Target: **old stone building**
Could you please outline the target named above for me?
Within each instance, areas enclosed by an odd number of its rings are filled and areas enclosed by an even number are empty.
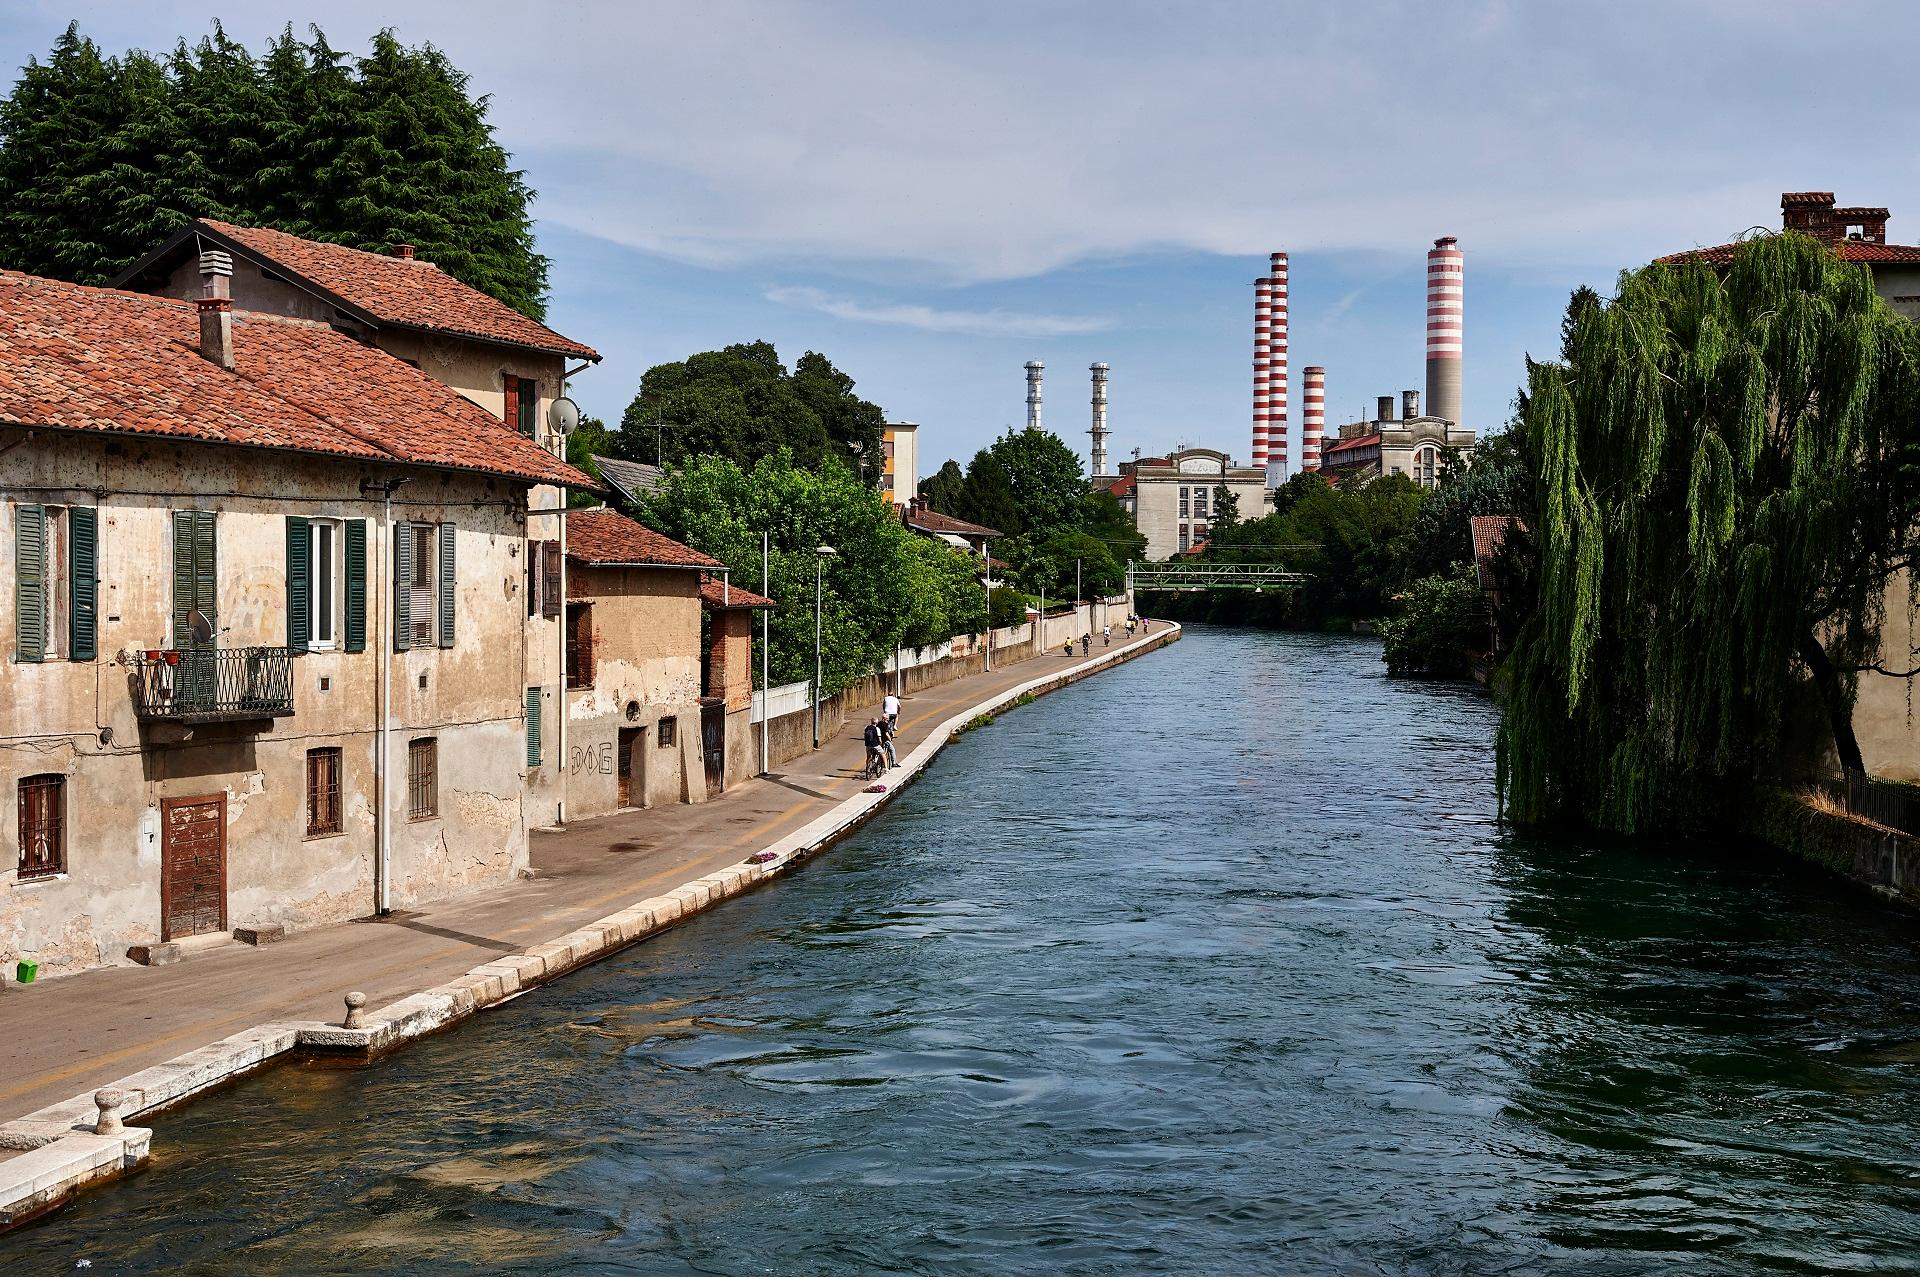
[[[1159,561],[1183,554],[1208,539],[1218,506],[1215,490],[1223,486],[1237,499],[1239,519],[1245,520],[1263,517],[1268,497],[1264,468],[1234,465],[1228,453],[1207,448],[1192,446],[1163,457],[1151,457],[1121,464],[1124,478],[1132,480],[1131,500],[1137,531],[1147,539],[1146,556]]]
[[[139,948],[229,931],[318,925],[506,881],[527,865],[528,827],[551,819],[539,778],[560,773],[540,673],[532,499],[590,481],[464,395],[331,322],[234,308],[225,294],[227,262],[217,251],[204,261],[206,298],[190,302],[0,273],[1,633],[10,641],[0,694],[0,791],[14,802],[0,889],[0,950],[61,970],[114,961]]]
[[[1452,464],[1469,465],[1477,435],[1454,422],[1421,412],[1420,391],[1402,391],[1400,412],[1396,415],[1394,395],[1378,396],[1376,418],[1343,424],[1337,440],[1322,452],[1322,470],[1332,477],[1404,475],[1427,489],[1437,487],[1450,459]]]

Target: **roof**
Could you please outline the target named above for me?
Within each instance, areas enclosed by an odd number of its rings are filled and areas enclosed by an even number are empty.
[[[909,506],[904,512],[903,519],[906,525],[915,530],[936,534],[946,533],[966,537],[997,538],[1004,535],[1000,531],[928,509]]]
[[[385,352],[315,323],[246,312],[232,314],[236,369],[225,370],[200,354],[198,310],[193,303],[0,271],[0,422],[47,429],[136,434],[494,474],[528,481],[597,489],[597,484],[443,384]]]
[[[1325,447],[1322,455],[1324,459],[1341,452],[1348,451],[1371,445],[1378,445],[1381,441],[1381,434],[1376,431],[1370,433],[1339,441]]]
[[[710,575],[703,573],[700,579],[700,595],[703,606],[719,610],[768,609],[777,606],[772,599],[741,587],[726,584]]]
[[[640,493],[657,493],[664,484],[665,473],[662,467],[594,454],[591,459],[603,479],[628,501],[637,501]]]
[[[368,322],[453,334],[501,344],[599,361],[600,354],[449,275],[429,261],[392,256],[304,238],[274,229],[240,226],[207,218],[190,222],[113,281],[114,286],[125,286],[205,239],[291,277]]]
[[[1478,584],[1484,592],[1498,588],[1496,564],[1510,531],[1522,524],[1514,516],[1479,515],[1470,517],[1470,534]]]
[[[617,566],[716,569],[725,566],[718,561],[608,508],[572,510],[567,515],[567,558],[591,566]]]
[[[1830,245],[1843,262],[1874,265],[1905,264],[1920,265],[1920,246],[1889,244],[1843,239]],[[1656,259],[1658,263],[1675,264],[1696,259],[1717,267],[1730,266],[1742,241],[1694,249],[1666,255]]]

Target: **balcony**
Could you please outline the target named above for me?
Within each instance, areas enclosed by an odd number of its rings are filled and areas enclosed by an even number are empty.
[[[251,647],[224,649],[207,647],[172,650],[149,650],[137,653],[132,665],[131,688],[135,716],[144,723],[195,724],[270,719],[294,714],[292,683],[293,653],[286,647]]]

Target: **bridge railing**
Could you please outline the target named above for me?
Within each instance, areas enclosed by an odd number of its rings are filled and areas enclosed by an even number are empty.
[[[1272,564],[1247,564],[1213,563],[1202,565],[1170,565],[1129,563],[1128,579],[1131,590],[1157,590],[1170,591],[1216,589],[1245,589],[1276,590],[1297,588],[1311,579],[1310,575]]]

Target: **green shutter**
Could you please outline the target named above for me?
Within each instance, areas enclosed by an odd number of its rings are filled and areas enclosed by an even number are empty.
[[[287,516],[285,522],[286,552],[286,592],[287,646],[297,652],[306,652],[311,628],[310,608],[311,544],[308,519],[300,516]]]
[[[455,598],[455,526],[451,523],[440,523],[438,531],[439,567],[438,592],[438,638],[441,649],[454,647]]]
[[[365,651],[366,641],[367,562],[366,519],[347,520],[344,530],[345,605],[344,632],[344,650],[351,652]]]
[[[16,507],[16,655],[20,662],[37,662],[45,657],[47,614],[46,568],[47,564],[46,516],[44,506],[21,504]]]
[[[393,576],[393,646],[396,651],[408,650],[411,643],[411,588],[412,524],[403,521],[393,525],[392,533],[394,553]]]
[[[194,511],[193,538],[195,602],[205,617],[210,631],[209,646],[217,646],[219,633],[217,591],[216,515],[212,511]]]
[[[70,630],[69,659],[77,661],[92,661],[97,655],[97,510],[89,507],[72,507],[69,512],[69,574]]]
[[[526,691],[527,743],[527,764],[529,768],[539,767],[541,760],[541,689],[537,687],[529,687]]]
[[[174,513],[173,558],[173,611],[172,646],[179,649],[188,646],[188,612],[193,607],[194,591],[193,558],[193,511],[178,511]]]

